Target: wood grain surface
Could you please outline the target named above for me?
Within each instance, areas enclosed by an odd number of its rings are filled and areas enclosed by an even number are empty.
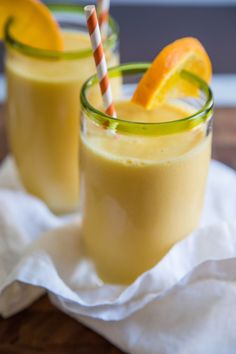
[[[122,354],[122,352],[116,348],[103,338],[86,327],[65,315],[51,305],[47,297],[45,296],[24,311],[8,319],[0,319],[0,354],[98,354]],[[236,108],[217,108],[215,114],[213,148],[213,157],[227,164],[236,169]],[[0,160],[4,157],[8,151],[3,120],[4,116],[3,107],[0,107]]]

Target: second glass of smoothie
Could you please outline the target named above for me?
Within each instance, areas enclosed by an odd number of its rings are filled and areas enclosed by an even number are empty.
[[[129,101],[141,76],[147,69],[150,64],[129,64],[114,68],[109,71],[111,82],[122,76],[123,84],[119,94],[113,94],[118,119],[114,119],[106,115],[93,99],[93,91],[97,85],[95,76],[88,80],[82,88],[81,97],[81,175],[82,201],[82,235],[88,254],[95,263],[98,273],[105,282],[127,284],[133,281],[138,275],[154,266],[176,242],[184,238],[197,227],[201,214],[211,152],[212,133],[211,133],[213,101],[211,91],[205,82],[188,72],[182,72],[182,78],[199,91],[199,97],[185,97],[173,99],[150,111]]]
[[[7,128],[11,151],[15,159],[19,174],[25,188],[31,193],[42,199],[56,213],[72,212],[79,204],[79,110],[79,95],[82,84],[95,71],[95,67],[89,41],[83,7],[77,6],[68,6],[54,5],[50,7],[63,32],[65,47],[65,52],[54,52],[37,49],[25,45],[14,38],[11,33],[11,24],[6,29],[6,35],[5,39],[7,51],[6,58],[6,69],[8,88],[8,111]],[[117,27],[112,18],[109,23],[109,29],[107,38],[104,44],[108,65],[111,66],[120,63],[117,49],[118,35]]]

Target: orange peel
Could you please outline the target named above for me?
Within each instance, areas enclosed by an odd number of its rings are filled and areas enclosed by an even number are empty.
[[[11,29],[11,33],[15,39],[29,46],[46,50],[55,50],[59,51],[63,50],[63,39],[58,24],[49,10],[46,5],[37,0],[0,0],[0,39],[3,39],[4,35],[4,27],[9,18],[13,18],[13,23]]]
[[[195,89],[185,80],[181,79],[180,75],[179,75],[182,70],[187,70],[198,76],[209,84],[212,74],[212,67],[211,62],[207,53],[200,41],[192,37],[186,37],[177,40],[165,47],[157,56],[152,63],[150,67],[142,77],[132,97],[132,101],[142,106],[147,109],[155,108],[157,105],[165,101],[170,96],[174,97],[184,95],[197,95],[196,88]]]

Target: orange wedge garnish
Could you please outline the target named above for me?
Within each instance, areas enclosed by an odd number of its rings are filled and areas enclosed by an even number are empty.
[[[11,34],[19,41],[30,46],[47,50],[63,50],[63,41],[59,26],[46,6],[38,0],[0,0],[0,39],[4,38],[4,27],[9,18],[13,18],[13,22],[11,28]]]
[[[179,39],[168,45],[159,53],[140,81],[132,98],[132,101],[148,109],[152,109],[164,101],[169,97],[183,96],[187,95],[191,96],[197,94],[196,89],[185,80],[181,78],[180,71],[186,70],[195,74],[207,82],[211,81],[212,72],[212,68],[210,59],[203,46],[196,38],[187,37]]]

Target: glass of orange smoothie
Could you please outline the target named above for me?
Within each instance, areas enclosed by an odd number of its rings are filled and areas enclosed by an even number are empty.
[[[55,4],[49,7],[61,28],[64,41],[64,51],[52,51],[35,48],[24,44],[13,36],[14,23],[9,23],[5,29],[6,57],[6,69],[8,88],[8,111],[7,128],[11,151],[16,163],[22,183],[27,191],[40,198],[56,213],[70,212],[78,206],[79,198],[79,110],[79,95],[82,84],[95,70],[89,38],[87,32],[86,21],[82,6],[65,6]],[[104,44],[108,66],[119,64],[118,45],[118,31],[116,23],[110,18],[107,38]]]
[[[194,230],[199,222],[202,208],[211,152],[212,132],[212,116],[213,100],[211,90],[203,80],[187,71],[180,72],[182,80],[188,84],[190,92],[199,91],[197,96],[191,97],[171,98],[149,111],[130,101],[139,80],[151,64],[136,63],[118,66],[109,71],[111,82],[120,78],[123,83],[120,92],[113,93],[117,119],[107,116],[93,98],[93,91],[98,86],[96,76],[89,79],[84,85],[81,92],[81,169],[82,209],[82,234],[88,254],[94,261],[99,275],[105,282],[127,284],[133,281],[140,274],[156,264],[176,242],[182,239]]]

